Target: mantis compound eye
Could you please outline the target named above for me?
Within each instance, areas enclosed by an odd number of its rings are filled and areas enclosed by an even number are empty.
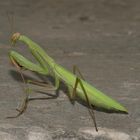
[[[16,41],[19,39],[20,35],[20,33],[14,33],[11,38],[11,41],[12,45],[15,45]]]

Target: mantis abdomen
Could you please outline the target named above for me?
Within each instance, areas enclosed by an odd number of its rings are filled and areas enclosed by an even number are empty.
[[[86,91],[90,104],[94,105],[93,106],[105,109],[112,111],[126,112],[127,114],[127,110],[120,104],[119,103],[108,96],[85,81],[81,79],[83,85]],[[76,80],[76,76],[75,75],[64,68],[57,64],[56,64],[54,69],[56,74],[64,81],[69,88],[74,88],[74,85]],[[86,101],[86,99],[82,89],[79,83],[76,91],[77,93],[77,94],[82,100]]]

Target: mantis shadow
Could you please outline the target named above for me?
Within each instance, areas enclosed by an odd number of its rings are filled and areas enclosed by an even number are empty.
[[[29,98],[29,101],[38,100],[42,100],[55,99],[59,96],[59,92],[60,90],[63,91],[64,94],[68,97],[70,102],[74,105],[75,104],[75,100],[76,101],[89,109],[91,109],[88,104],[84,101],[77,97],[76,97],[73,101],[70,97],[68,93],[69,93],[68,89],[64,82],[60,81],[60,85],[58,89],[55,92],[55,94],[48,93],[47,90],[45,91],[36,90],[35,92],[36,92],[47,95],[48,96],[50,97],[43,98],[45,97],[37,98]],[[37,76],[40,80],[44,82],[44,80],[46,84],[51,83],[53,86],[55,81],[54,78],[50,76],[46,76],[38,74],[34,72],[33,71],[33,75]],[[127,112],[112,110],[108,110],[104,108],[93,106],[95,105],[92,105],[93,109],[100,112],[109,113],[115,113],[124,114],[128,114]],[[20,74],[15,70],[11,70],[9,71],[10,75],[14,78],[13,79],[19,82],[23,83],[23,81]],[[33,81],[36,79],[31,76],[27,75],[23,73],[23,75],[26,81],[27,80],[33,80]]]

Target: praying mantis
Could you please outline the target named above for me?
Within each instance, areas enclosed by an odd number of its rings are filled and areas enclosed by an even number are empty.
[[[19,33],[14,33],[12,36],[11,40],[12,44],[16,44],[18,41],[23,43],[26,44],[29,49],[29,50],[38,63],[37,64],[32,62],[17,52],[12,50],[9,52],[9,56],[11,61],[18,70],[20,73],[22,78],[25,83],[37,84],[44,87],[44,83],[32,81],[30,80],[26,81],[21,71],[23,69],[25,69],[42,75],[47,76],[49,75],[53,77],[55,82],[54,83],[54,89],[56,90],[58,89],[60,85],[60,81],[62,81],[67,87],[69,92],[69,96],[71,100],[74,100],[76,96],[77,97],[78,97],[83,101],[87,103],[89,110],[89,112],[93,120],[95,127],[96,131],[98,131],[97,125],[95,119],[94,108],[92,107],[102,108],[106,110],[119,112],[128,113],[127,109],[119,103],[103,93],[85,81],[78,68],[74,66],[74,73],[71,72],[64,68],[60,65],[55,62],[40,46],[24,35],[22,35]],[[26,96],[22,105],[21,109],[18,109],[19,113],[14,117],[17,117],[22,114],[25,110],[27,106],[27,104],[29,100],[29,93],[27,90]],[[80,76],[76,76],[76,71],[78,72]]]

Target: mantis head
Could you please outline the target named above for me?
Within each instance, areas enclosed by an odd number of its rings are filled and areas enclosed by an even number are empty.
[[[14,33],[11,38],[11,41],[12,45],[15,45],[16,41],[20,38],[20,33]]]

